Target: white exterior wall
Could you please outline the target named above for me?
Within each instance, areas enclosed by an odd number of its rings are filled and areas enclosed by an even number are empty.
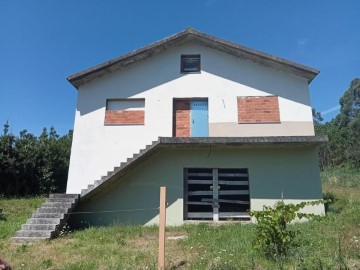
[[[209,136],[277,136],[314,135],[311,107],[309,98],[308,85],[306,80],[291,74],[245,60],[211,49],[193,44],[189,44],[171,49],[161,54],[130,66],[124,70],[107,75],[79,87],[72,148],[67,189],[67,193],[80,193],[81,189],[85,188],[118,165],[160,136],[172,137],[173,125],[173,98],[186,98],[207,97],[209,106]],[[237,101],[237,96],[266,96],[269,95],[279,95],[280,124],[238,124]],[[104,122],[107,99],[145,98],[145,125],[119,125],[105,126]],[[180,74],[180,54],[201,54],[201,74]]]

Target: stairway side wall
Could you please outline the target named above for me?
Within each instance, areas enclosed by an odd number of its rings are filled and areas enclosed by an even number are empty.
[[[128,174],[118,180],[115,184],[104,189],[88,201],[80,201],[74,212],[91,211],[116,211],[105,213],[81,214],[71,215],[71,222],[72,226],[91,225],[108,225],[116,223],[131,225],[152,225],[158,223],[158,209],[150,209],[159,207],[159,189],[162,185],[167,187],[167,225],[180,225],[184,223],[183,216],[184,177],[183,172],[184,168],[249,168],[249,182],[251,206],[251,210],[261,210],[263,205],[273,206],[275,202],[281,199],[282,193],[286,202],[297,203],[303,201],[317,200],[322,198],[321,184],[317,162],[317,153],[316,149],[300,148],[278,148],[254,149],[219,149],[215,148],[189,149],[164,149],[137,166]],[[323,205],[318,206],[310,207],[305,211],[317,214],[325,214]],[[130,210],[137,209],[129,212],[115,212],[118,210]]]

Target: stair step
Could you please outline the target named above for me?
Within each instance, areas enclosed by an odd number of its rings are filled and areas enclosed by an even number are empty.
[[[37,210],[37,213],[64,213],[68,212],[69,207],[42,207]]]
[[[33,243],[38,241],[43,240],[49,239],[49,237],[12,237],[11,240],[13,243],[18,244],[28,244]]]
[[[55,207],[68,208],[72,207],[74,203],[72,202],[47,202],[47,201],[40,206],[42,207]]]
[[[106,179],[107,179],[115,173],[115,171],[108,171],[107,174]]]
[[[79,198],[79,195],[77,194],[64,194],[57,193],[53,194],[51,194],[50,193],[49,198]]]
[[[47,230],[52,231],[56,229],[57,225],[58,224],[23,224],[21,228],[21,230],[36,230],[34,231],[43,230]]]
[[[90,185],[88,185],[87,189],[89,190],[94,188],[94,185],[92,184]]]
[[[50,237],[55,234],[52,230],[20,230],[16,232],[15,237]]]
[[[49,198],[45,200],[47,201],[45,202],[68,202],[75,203],[77,199],[73,198]]]
[[[60,219],[64,218],[64,214],[62,213],[41,213],[35,212],[32,216],[32,218],[60,218]]]
[[[61,221],[61,219],[59,218],[31,218],[27,220],[26,224],[59,224]]]
[[[58,236],[61,229],[66,222],[68,217],[74,206],[80,197],[80,194],[50,194],[48,199],[34,212],[31,218],[27,220],[27,223],[22,225],[21,229],[15,233],[15,236],[11,238],[12,243],[25,244],[35,242],[40,240],[49,239]]]

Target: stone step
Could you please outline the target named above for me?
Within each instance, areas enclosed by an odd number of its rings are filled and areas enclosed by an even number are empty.
[[[59,224],[61,221],[61,219],[59,218],[31,218],[27,220],[26,224]]]
[[[37,213],[64,213],[68,212],[69,208],[67,207],[42,207],[37,210]]]
[[[72,202],[47,202],[47,201],[40,206],[42,207],[54,207],[69,208],[73,206],[75,204]]]
[[[49,237],[12,237],[11,239],[12,243],[19,244],[28,244],[33,243],[38,241],[43,240],[49,239]]]
[[[50,193],[49,198],[77,198],[75,199],[79,198],[79,195],[77,194],[66,194],[54,193],[56,194],[51,194]]]
[[[49,198],[44,202],[68,202],[75,203],[76,201],[76,199],[74,198]]]
[[[81,196],[78,194],[51,194],[47,200],[37,210],[33,213],[32,218],[28,219],[26,224],[23,224],[20,230],[16,232],[15,236],[11,238],[13,243],[22,244],[32,243],[40,240],[49,239],[58,236],[59,232],[69,216],[68,213],[70,213],[78,200]]]
[[[20,230],[16,232],[15,237],[44,237],[51,238],[51,236],[55,234],[55,232],[51,230]]]
[[[35,212],[32,216],[32,218],[60,218],[60,219],[64,218],[64,214],[62,213],[41,213]]]
[[[95,180],[94,183],[94,187],[96,187],[102,183],[102,180]]]
[[[37,230],[35,231],[42,230],[46,230],[52,231],[56,229],[57,225],[58,224],[23,224],[21,228],[21,230]]]

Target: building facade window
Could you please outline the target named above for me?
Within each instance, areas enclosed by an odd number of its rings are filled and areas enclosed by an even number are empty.
[[[105,125],[144,125],[145,111],[145,99],[108,99],[106,104],[105,121]]]
[[[201,69],[201,63],[200,54],[195,54],[193,55],[181,55],[181,73],[199,73]]]
[[[249,179],[249,173],[247,168],[184,168],[184,220],[211,220],[215,221],[233,219],[249,219],[250,202]]]
[[[242,97],[238,97],[237,101],[238,109],[238,122],[243,124],[246,123],[280,123],[280,116],[278,96],[246,96]]]

